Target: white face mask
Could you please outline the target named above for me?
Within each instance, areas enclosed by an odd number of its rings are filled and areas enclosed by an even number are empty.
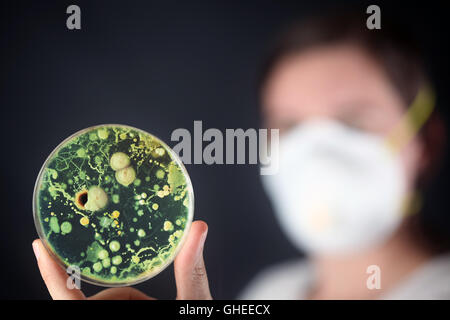
[[[402,220],[402,211],[406,193],[406,178],[398,156],[391,151],[382,137],[352,129],[336,121],[323,119],[310,121],[296,127],[280,139],[280,165],[278,174],[262,176],[264,186],[273,204],[281,225],[293,243],[308,253],[347,253],[361,250],[379,244],[390,236]]]

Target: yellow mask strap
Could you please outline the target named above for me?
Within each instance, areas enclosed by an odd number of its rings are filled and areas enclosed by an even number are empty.
[[[422,88],[419,91],[411,105],[403,117],[388,135],[386,138],[386,142],[389,148],[394,152],[398,152],[411,141],[411,140],[417,133],[429,118],[435,106],[435,96],[434,91],[427,85]]]

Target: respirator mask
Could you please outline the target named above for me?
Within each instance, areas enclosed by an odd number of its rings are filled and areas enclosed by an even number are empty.
[[[281,137],[279,147],[279,169],[276,174],[262,176],[264,187],[272,203],[281,226],[290,240],[305,253],[321,254],[350,253],[360,251],[380,244],[391,236],[401,223],[408,197],[407,178],[397,149],[389,145],[387,138],[349,127],[335,120],[322,118],[310,120],[298,125]]]

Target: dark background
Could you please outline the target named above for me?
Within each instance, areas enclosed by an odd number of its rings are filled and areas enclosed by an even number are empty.
[[[32,218],[31,205],[33,188],[39,169],[52,149],[69,135],[88,126],[104,123],[121,123],[138,127],[155,134],[173,146],[169,136],[175,128],[188,128],[192,133],[194,120],[202,120],[204,128],[259,128],[259,120],[256,87],[257,74],[269,42],[286,23],[314,12],[319,13],[335,3],[346,1],[275,2],[271,1],[236,2],[230,1],[73,1],[7,1],[1,3],[1,62],[0,75],[1,136],[0,277],[0,299],[48,299],[49,295],[39,274],[30,243],[37,237]],[[258,270],[273,263],[300,255],[282,234],[260,185],[258,167],[250,165],[187,165],[195,190],[195,218],[208,221],[209,229],[205,257],[212,293],[215,298],[234,298]],[[449,97],[449,58],[447,25],[449,11],[437,3],[425,1],[418,5],[397,0],[395,5],[384,2],[347,1],[351,7],[364,11],[368,5],[375,3],[381,6],[382,18],[390,16],[413,30],[426,52],[429,67],[438,95],[438,106],[445,116]],[[444,169],[434,193],[438,200],[430,200],[435,208],[429,216],[448,234],[450,229],[446,199],[449,174]],[[173,271],[171,266],[156,277],[136,287],[151,295],[160,298],[172,298],[176,295]],[[70,32],[66,27],[66,9],[71,3],[81,6],[82,30]],[[99,288],[83,283],[83,289],[88,295],[97,292]]]

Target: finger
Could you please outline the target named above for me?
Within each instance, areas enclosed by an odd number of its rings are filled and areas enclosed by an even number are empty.
[[[187,239],[180,252],[177,256],[174,263],[175,274],[177,290],[177,299],[186,300],[205,300],[212,299],[210,292],[203,256],[203,250],[208,228],[207,224],[202,221],[195,221],[192,225]]]
[[[67,285],[68,276],[64,269],[52,258],[40,240],[35,240],[32,245],[37,260],[41,275],[52,298],[56,300],[78,300],[85,299],[84,294],[78,289],[69,289]]]
[[[89,296],[89,300],[155,300],[155,299],[146,295],[142,292],[134,288],[130,287],[124,287],[122,288],[112,288],[104,290],[90,297]]]

